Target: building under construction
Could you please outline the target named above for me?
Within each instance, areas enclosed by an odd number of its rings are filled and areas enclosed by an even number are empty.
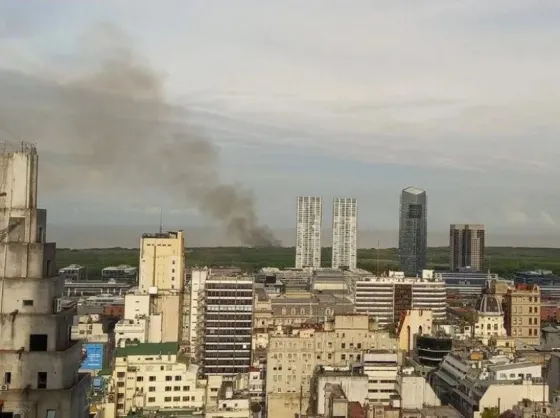
[[[0,384],[0,418],[31,418],[88,417],[87,394],[90,384],[89,376],[77,373],[84,355],[81,342],[70,341],[70,329],[74,312],[63,308],[61,298],[64,288],[64,278],[57,275],[56,260],[56,244],[46,242],[46,210],[37,208],[38,158],[36,147],[30,144],[11,145],[6,143],[1,145],[0,152]]]

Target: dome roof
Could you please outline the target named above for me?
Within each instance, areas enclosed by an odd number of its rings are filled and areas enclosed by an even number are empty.
[[[482,294],[477,304],[477,309],[478,313],[482,314],[491,315],[502,315],[503,313],[502,307],[500,302],[496,296],[491,294]]]

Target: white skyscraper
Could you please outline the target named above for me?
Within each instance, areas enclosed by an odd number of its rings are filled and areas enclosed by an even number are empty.
[[[319,197],[297,197],[297,204],[296,261],[296,268],[310,267],[317,268],[321,267],[321,242],[322,220],[322,199]]]
[[[333,202],[333,216],[332,231],[333,235],[332,244],[332,268],[338,268],[346,267],[349,268],[356,268],[357,262],[357,200],[354,198],[335,198]]]

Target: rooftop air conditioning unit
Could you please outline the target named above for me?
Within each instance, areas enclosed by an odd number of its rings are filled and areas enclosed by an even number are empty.
[[[0,391],[8,391],[9,389],[9,385],[5,384],[1,384],[3,385],[0,385]]]
[[[154,286],[150,286],[152,287],[149,287],[148,292],[150,295],[157,295],[158,291],[158,288]]]
[[[21,410],[15,410],[13,414],[13,418],[27,418],[27,411]]]

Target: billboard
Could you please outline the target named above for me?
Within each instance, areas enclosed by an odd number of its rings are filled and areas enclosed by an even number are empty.
[[[83,361],[80,369],[93,370],[99,370],[103,368],[104,350],[104,344],[98,343],[84,343],[82,348],[83,352]]]

